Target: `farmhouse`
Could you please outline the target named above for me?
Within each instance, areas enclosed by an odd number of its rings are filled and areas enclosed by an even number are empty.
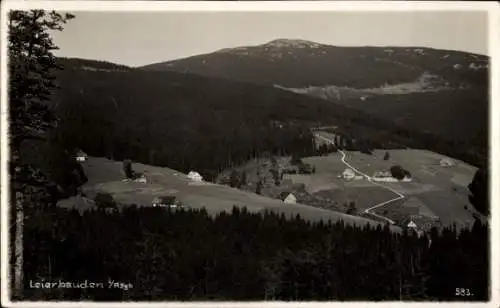
[[[387,171],[378,171],[373,174],[374,179],[375,178],[383,178],[392,177],[391,173]]]
[[[416,229],[417,227],[417,226],[413,220],[412,220],[408,223],[407,227],[410,228]]]
[[[347,168],[347,170],[346,168],[342,174],[342,178],[343,178],[347,180],[352,180],[354,179],[356,175],[352,169]]]
[[[286,192],[282,192],[280,195],[280,199],[285,203],[291,204],[295,204],[297,201],[297,199],[295,195],[291,193]]]
[[[410,220],[410,221],[407,225],[407,226],[409,233],[415,233],[419,238],[425,234],[423,230],[420,229],[416,223],[412,220]]]
[[[163,207],[176,208],[178,207],[178,203],[175,196],[160,196],[162,197],[157,197],[153,199],[152,204],[153,207]]]
[[[140,173],[136,173],[135,175],[134,173],[134,177],[133,182],[146,183],[148,182],[145,174]]]
[[[391,173],[387,171],[378,171],[374,173],[372,178],[374,181],[381,182],[400,182],[398,181],[407,182],[411,182],[412,180],[411,176],[405,175],[405,177],[401,180],[399,180],[393,177]]]
[[[134,179],[134,182],[145,183],[147,183],[147,177],[146,179],[145,175],[142,175],[136,179]]]
[[[190,180],[197,182],[202,182],[203,180],[202,176],[197,172],[193,171],[190,171],[187,176]]]
[[[443,167],[450,167],[454,165],[454,163],[451,159],[447,158],[444,158],[440,160],[440,166]]]
[[[78,150],[75,156],[76,161],[79,162],[84,162],[86,161],[88,157],[87,154],[80,150]]]

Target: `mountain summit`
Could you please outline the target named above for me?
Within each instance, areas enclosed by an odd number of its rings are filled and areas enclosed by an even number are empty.
[[[166,62],[157,63],[141,67],[141,69],[160,71],[164,70],[193,73],[201,75],[264,85],[276,85],[287,88],[321,87],[334,85],[362,89],[377,88],[382,86],[416,82],[424,75],[438,76],[443,82],[458,87],[465,84],[487,84],[487,75],[489,58],[486,56],[456,51],[417,47],[344,47],[328,45],[301,39],[292,39],[280,38],[259,45],[228,48],[214,52]]]
[[[489,57],[482,55],[458,51],[418,47],[348,47],[327,45],[300,39],[287,39],[281,38],[258,45],[224,49],[220,51],[167,62],[153,64],[140,68],[144,70],[165,71],[174,71],[274,87],[332,101],[350,108],[355,108],[414,131],[434,134],[444,138],[472,146],[480,146],[484,151],[487,138],[480,138],[487,129],[488,109],[488,81]]]
[[[275,47],[279,48],[282,47],[303,48],[318,48],[322,45],[311,41],[299,39],[276,39],[262,45],[262,46],[267,47]]]

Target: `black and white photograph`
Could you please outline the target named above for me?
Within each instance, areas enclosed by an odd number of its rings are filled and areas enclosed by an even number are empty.
[[[2,303],[33,302],[176,303],[287,303],[294,308],[294,302],[425,302],[480,303],[494,308],[497,259],[493,259],[494,212],[491,178],[498,165],[492,153],[498,137],[490,128],[493,107],[492,68],[494,49],[491,21],[498,8],[495,3],[409,3],[346,6],[327,1],[321,5],[293,3],[219,2],[194,3],[116,2],[100,5],[98,1],[45,2],[9,1],[2,3],[2,171]]]

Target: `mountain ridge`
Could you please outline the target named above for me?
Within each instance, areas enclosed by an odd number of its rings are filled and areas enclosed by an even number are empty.
[[[141,66],[140,69],[155,70],[169,70],[196,73],[211,77],[219,77],[246,82],[262,84],[275,84],[284,87],[293,87],[324,86],[329,85],[361,87],[376,87],[381,85],[412,81],[424,73],[443,75],[452,82],[474,82],[474,79],[485,79],[484,75],[488,67],[489,57],[483,55],[451,50],[446,50],[424,47],[375,47],[371,46],[357,47],[335,46],[299,39],[276,39],[259,45],[225,48],[213,52]],[[339,71],[343,78],[335,78]],[[369,78],[364,78],[365,74],[371,74]],[[306,74],[305,78],[299,77]]]

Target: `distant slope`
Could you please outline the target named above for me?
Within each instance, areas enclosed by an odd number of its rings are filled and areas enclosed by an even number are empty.
[[[319,99],[268,86],[248,84],[221,79],[174,72],[153,72],[99,63],[92,66],[88,60],[59,59],[64,69],[57,76],[60,89],[54,94],[53,101],[61,121],[56,136],[65,146],[81,148],[91,155],[108,157],[120,160],[126,157],[156,165],[167,166],[186,172],[195,169],[210,178],[229,165],[244,162],[250,157],[261,155],[265,152],[283,154],[313,149],[309,128],[324,125],[335,125],[355,134],[368,136],[383,132],[383,142],[388,142],[396,137],[392,132],[397,130],[391,123],[378,120],[358,110]]]
[[[122,163],[102,158],[90,157],[88,161],[83,164],[85,171],[90,181],[81,188],[89,197],[98,192],[108,192],[120,203],[150,206],[155,196],[166,194],[173,194],[186,205],[195,208],[205,207],[209,213],[217,213],[221,211],[230,211],[233,206],[247,207],[249,211],[260,212],[267,210],[282,213],[291,218],[298,214],[306,220],[331,220],[335,222],[342,219],[346,224],[364,225],[369,224],[373,226],[382,225],[371,220],[332,211],[325,210],[299,204],[285,204],[281,201],[234,189],[226,186],[209,183],[192,183],[183,173],[167,168],[162,168],[138,163],[133,165],[134,170],[148,175],[150,183],[137,183],[123,182]],[[59,206],[73,207],[74,198],[60,201]],[[392,230],[399,230],[397,227]]]
[[[394,121],[395,123],[417,131],[437,134],[449,140],[466,143],[470,146],[488,147],[488,93],[486,87],[483,92],[481,89],[474,89],[457,91],[402,94],[388,95],[374,95],[363,100],[354,98],[335,101],[349,107],[354,107],[381,118]]]
[[[457,146],[469,148],[481,161],[487,157],[489,94],[488,86],[489,66],[489,57],[465,52],[415,47],[338,47],[301,40],[278,39],[261,45],[225,49],[206,54],[144,66],[143,70],[186,72],[258,84],[272,85],[278,88],[316,97],[359,109],[380,119],[391,121],[413,133],[428,133]],[[442,152],[433,145],[428,144],[432,150]],[[477,165],[477,159],[467,161]]]
[[[104,61],[91,60],[78,58],[66,58],[62,57],[57,59],[59,65],[68,68],[75,68],[92,71],[113,72],[122,72],[134,70],[135,69],[127,66]]]
[[[246,82],[296,88],[312,86],[346,86],[356,88],[370,88],[390,84],[413,82],[425,73],[440,76],[436,81],[447,82],[451,84],[485,84],[488,79],[489,57],[464,52],[414,47],[339,47],[301,40],[279,39],[260,45],[225,49],[210,53],[177,60],[145,65],[142,69],[153,70],[165,70],[194,73],[214,77],[219,77]]]

